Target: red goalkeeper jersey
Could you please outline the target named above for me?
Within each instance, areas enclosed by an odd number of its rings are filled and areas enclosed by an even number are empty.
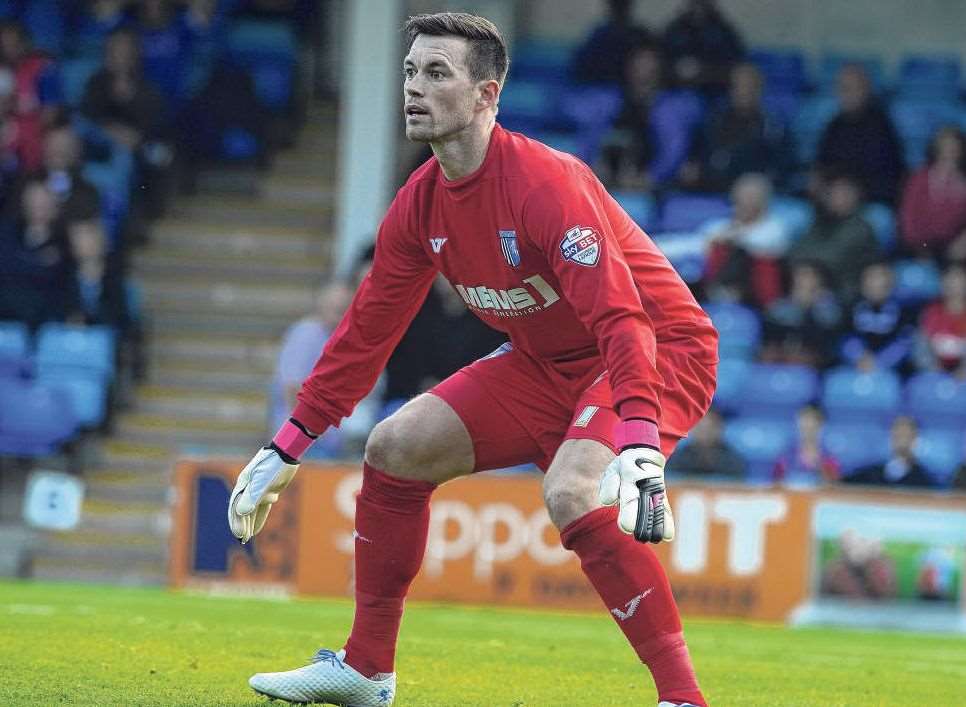
[[[446,180],[435,157],[416,170],[397,194],[380,226],[372,268],[301,390],[293,416],[315,432],[337,424],[368,393],[424,299],[437,271],[442,273],[476,316],[488,325],[506,333],[515,347],[535,358],[552,364],[599,356],[609,373],[615,409],[622,418],[660,419],[660,398],[663,382],[658,370],[661,357],[688,358],[711,364],[717,361],[717,334],[707,316],[662,253],[607,192],[589,168],[579,160],[496,125],[481,168],[460,180]]]

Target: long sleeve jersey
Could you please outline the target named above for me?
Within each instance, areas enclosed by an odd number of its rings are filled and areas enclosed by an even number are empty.
[[[300,391],[293,417],[317,433],[339,422],[369,390],[422,303],[436,273],[441,272],[475,315],[488,325],[507,334],[516,349],[549,364],[597,357],[609,372],[614,406],[621,418],[660,419],[660,400],[663,384],[657,360],[664,356],[687,356],[709,364],[717,360],[717,335],[709,319],[662,253],[607,192],[589,168],[579,160],[496,125],[484,161],[474,173],[457,180],[446,180],[435,157],[418,168],[396,195],[378,231],[374,262],[347,312]]]

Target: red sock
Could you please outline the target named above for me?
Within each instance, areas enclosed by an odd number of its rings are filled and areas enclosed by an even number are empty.
[[[659,701],[690,702],[702,706],[707,705],[700,691],[684,639],[679,615],[666,574],[652,549],[620,531],[616,524],[617,508],[598,508],[565,527],[561,534],[563,546],[577,553],[583,570],[640,658],[649,667],[658,691]]]
[[[408,480],[393,477],[364,464],[362,490],[357,498],[355,522],[355,615],[352,630],[345,647],[345,662],[367,677],[380,673],[393,672],[395,650],[406,594],[421,565],[427,541],[429,517],[429,499],[436,485],[428,482]]]

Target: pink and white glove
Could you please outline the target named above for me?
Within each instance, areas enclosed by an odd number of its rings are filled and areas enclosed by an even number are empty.
[[[667,496],[664,475],[665,458],[660,451],[660,439],[656,424],[648,420],[630,420],[619,422],[615,428],[615,442],[620,452],[604,471],[599,485],[599,502],[605,506],[618,505],[618,526],[624,533],[633,534],[638,541],[656,543],[673,540],[674,534],[674,522]]]
[[[300,458],[317,438],[295,421],[290,419],[278,431],[269,446],[260,449],[240,474],[231,495],[228,510],[228,520],[231,532],[245,544],[263,528],[272,506],[278,499],[279,493],[289,485],[297,472]]]

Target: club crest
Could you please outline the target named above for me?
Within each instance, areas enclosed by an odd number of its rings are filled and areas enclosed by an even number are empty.
[[[519,266],[521,259],[516,232],[513,230],[500,230],[499,235],[501,242],[501,249],[507,262],[511,267],[515,267]]]
[[[601,236],[594,228],[590,227],[575,226],[566,232],[564,237],[560,244],[561,253],[564,259],[588,267],[595,267],[599,261],[601,250],[603,245]]]

